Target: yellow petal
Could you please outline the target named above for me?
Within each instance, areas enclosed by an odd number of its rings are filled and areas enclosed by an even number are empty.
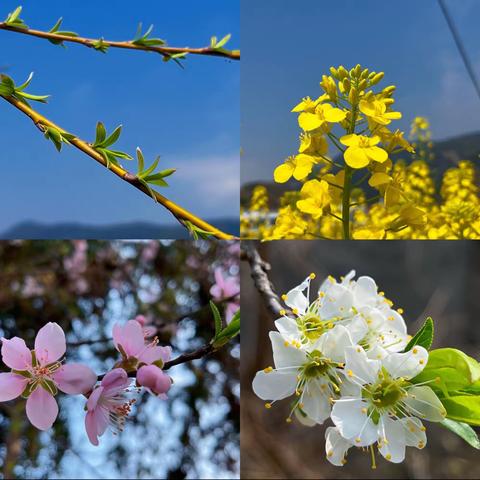
[[[274,178],[275,182],[280,183],[284,183],[288,181],[291,177],[294,171],[294,165],[290,162],[281,165],[277,167],[274,171]]]
[[[323,114],[325,118],[328,122],[335,123],[343,121],[346,117],[346,112],[340,109],[332,107],[328,104],[324,104],[326,105],[322,105],[323,109]]]
[[[388,112],[384,114],[385,117],[391,120],[401,119],[402,117],[402,116],[401,112]]]
[[[359,138],[358,135],[354,134],[350,134],[343,136],[340,138],[340,142],[344,145],[351,147],[354,146],[358,146],[359,142]]]
[[[385,162],[388,158],[388,153],[380,147],[373,146],[368,148],[364,149],[367,156],[371,159],[380,163],[381,163]]]
[[[392,179],[388,174],[381,172],[377,172],[379,173],[374,173],[370,178],[368,182],[370,186],[375,187],[385,184],[389,183]]]
[[[370,163],[370,161],[364,150],[364,149],[353,146],[347,149],[344,154],[344,157],[346,164],[353,168],[357,169],[365,167]]]
[[[305,154],[300,154],[295,157],[296,162],[296,166],[293,175],[296,180],[301,180],[307,177],[311,173],[313,166],[316,163],[315,158]]]
[[[299,126],[305,131],[310,131],[320,127],[324,123],[322,119],[318,115],[304,112],[299,115],[298,120]]]

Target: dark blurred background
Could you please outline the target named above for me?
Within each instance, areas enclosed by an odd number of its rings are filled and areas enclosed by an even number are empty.
[[[215,268],[221,268],[226,275],[238,275],[238,243],[199,241],[108,242],[104,241],[0,241],[0,337],[21,336],[32,349],[36,331],[47,322],[58,322],[67,333],[67,361],[86,363],[99,374],[111,368],[118,355],[110,341],[112,325],[143,314],[157,327],[160,344],[173,346],[173,357],[207,343],[213,336],[213,322],[208,306]],[[234,341],[211,356],[171,368],[169,373],[175,382],[165,402],[142,392],[121,436],[106,433],[100,439],[100,447],[94,447],[88,441],[84,429],[84,397],[59,394],[60,415],[52,430],[41,433],[26,420],[24,400],[0,403],[0,478],[238,478],[239,460],[239,341]],[[2,362],[0,370],[7,371]]]
[[[377,241],[349,242],[289,241],[255,243],[262,258],[271,264],[270,278],[280,295],[297,285],[311,272],[316,272],[317,278],[313,283],[314,292],[329,273],[337,278],[355,268],[357,276],[366,275],[373,277],[379,286],[394,303],[395,307],[402,307],[410,333],[415,333],[427,316],[432,316],[435,322],[434,348],[447,346],[461,349],[476,359],[480,358],[480,241]],[[272,363],[272,352],[268,332],[274,329],[274,319],[267,309],[251,281],[249,265],[243,262],[241,272],[242,306],[243,310],[241,384],[242,406],[241,412],[242,478],[480,478],[480,453],[450,432],[435,424],[427,423],[427,447],[422,450],[407,448],[406,460],[401,464],[389,463],[377,454],[377,470],[371,470],[370,456],[355,448],[350,451],[347,464],[343,468],[331,466],[325,458],[324,441],[325,426],[305,427],[295,422],[289,425],[285,421],[289,407],[288,400],[279,402],[270,410],[264,409],[264,402],[252,393],[251,383],[256,371]]]

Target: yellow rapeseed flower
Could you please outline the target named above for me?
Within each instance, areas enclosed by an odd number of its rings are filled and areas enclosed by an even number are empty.
[[[278,183],[286,183],[292,176],[297,180],[302,180],[310,174],[315,164],[319,162],[319,158],[304,154],[299,154],[297,155],[288,157],[285,162],[274,170],[274,180]]]
[[[327,123],[338,123],[342,121],[346,118],[346,112],[329,104],[320,103],[316,107],[314,113],[307,112],[303,112],[299,115],[298,120],[299,125],[304,131],[308,132],[329,124]]]
[[[373,121],[378,124],[383,125],[388,125],[392,120],[396,120],[401,118],[402,116],[400,112],[390,111],[387,110],[387,102],[385,102],[385,99],[376,99],[375,98],[368,100],[361,100],[359,103],[359,109],[369,120]]]
[[[328,183],[322,180],[310,180],[303,185],[300,192],[302,197],[303,198],[296,203],[297,208],[302,212],[309,214],[315,219],[317,219],[323,215],[323,209],[329,205],[331,200]]]
[[[371,161],[382,163],[388,159],[388,153],[381,148],[376,146],[380,141],[380,137],[376,136],[370,137],[354,134],[349,134],[340,138],[340,142],[348,147],[344,153],[344,157],[346,164],[353,168],[357,169],[365,167],[369,165]]]

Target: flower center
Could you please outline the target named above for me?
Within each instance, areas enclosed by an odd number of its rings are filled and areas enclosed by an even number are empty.
[[[302,377],[307,380],[322,377],[326,377],[331,367],[337,365],[329,359],[324,357],[320,351],[316,350],[311,352],[309,361],[302,368]]]
[[[377,383],[368,387],[364,395],[368,399],[372,402],[374,408],[379,409],[392,409],[398,404],[405,395],[403,386],[406,382],[401,378],[393,380],[388,374],[383,373]]]
[[[325,322],[321,320],[317,314],[313,313],[308,313],[299,319],[301,325],[301,329],[304,336],[310,341],[314,341],[321,337],[325,330]]]

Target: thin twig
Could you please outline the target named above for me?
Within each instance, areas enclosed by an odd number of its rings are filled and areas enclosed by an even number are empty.
[[[235,50],[231,51],[227,50],[218,50],[211,47],[194,48],[186,47],[152,46],[134,44],[130,41],[112,41],[102,39],[102,44],[109,47],[159,53],[165,58],[184,53],[188,54],[210,56],[222,57],[234,60],[240,60],[240,50]],[[57,42],[67,42],[80,44],[87,47],[92,48],[99,39],[61,35],[53,33],[27,28],[21,28],[9,25],[4,22],[0,22],[0,29],[6,30],[21,34],[28,35]]]
[[[194,351],[183,354],[172,360],[165,362],[162,368],[163,370],[167,370],[174,366],[189,362],[194,360],[202,358],[212,353],[216,350],[211,343],[204,345],[198,349]],[[136,377],[136,371],[128,371],[128,376],[133,378]],[[101,381],[107,373],[97,376],[98,380]]]
[[[263,261],[255,247],[251,242],[243,242],[241,248],[241,260],[245,260],[249,263],[251,271],[251,276],[257,289],[263,298],[267,307],[273,314],[278,316],[282,310],[285,310],[281,303],[280,299],[266,273],[270,270],[270,266],[267,262]]]
[[[89,143],[75,136],[70,142],[75,147],[95,160],[123,180],[141,191],[146,195],[152,197],[152,191],[156,201],[164,207],[185,227],[183,221],[188,221],[197,227],[208,232],[215,237],[222,239],[234,239],[235,237],[216,228],[175,203],[154,190],[147,188],[137,177],[120,166],[113,163],[108,164],[102,155],[95,150]],[[11,96],[0,95],[5,100],[29,117],[33,122],[42,132],[45,127],[50,127],[61,131],[65,130],[46,118],[26,104]]]

